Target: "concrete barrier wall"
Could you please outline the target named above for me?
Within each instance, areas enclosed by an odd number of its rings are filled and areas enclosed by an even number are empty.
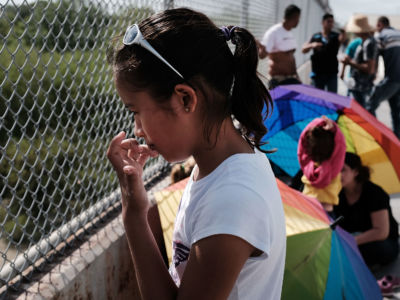
[[[83,244],[60,263],[56,265],[47,273],[41,278],[26,289],[27,290],[16,299],[55,299],[59,300],[84,299],[94,299],[98,300],[107,299],[141,299],[136,281],[135,274],[131,260],[122,222],[122,217],[118,215],[103,228],[91,236],[88,241]]]

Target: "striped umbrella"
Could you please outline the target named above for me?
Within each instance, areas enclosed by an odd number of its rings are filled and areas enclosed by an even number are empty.
[[[318,116],[325,115],[338,123],[346,139],[347,151],[356,153],[361,157],[362,163],[371,169],[371,181],[379,185],[390,194],[400,192],[400,142],[390,129],[380,122],[362,107],[353,99],[317,89],[313,87],[304,85],[287,85],[278,87],[271,91],[274,102],[274,109],[270,117],[264,122],[269,131],[263,139],[269,143],[263,147],[270,148],[278,148],[275,153],[268,154],[269,159],[287,175],[294,177],[300,169],[297,157],[297,145],[301,133],[308,123]]]
[[[309,300],[318,299],[334,300],[347,299],[382,299],[379,288],[375,279],[365,264],[360,254],[352,236],[340,228],[332,229],[331,223],[319,202],[315,199],[308,197],[277,180],[283,203],[286,221],[287,243],[287,251],[282,295],[282,299],[305,299]],[[155,198],[157,202],[169,262],[171,262],[173,225],[183,191],[188,179],[185,179],[155,194]]]
[[[282,299],[318,299],[331,300],[350,299],[354,300],[371,299],[382,299],[379,287],[375,279],[364,262],[353,237],[347,232],[331,223],[320,203],[315,199],[307,196],[289,187],[282,182],[277,180],[284,206],[286,222],[287,240],[287,252],[282,295]]]

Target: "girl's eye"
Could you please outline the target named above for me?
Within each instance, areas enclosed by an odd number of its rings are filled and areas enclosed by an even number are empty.
[[[137,112],[132,110],[128,107],[126,107],[126,108],[130,114],[132,114],[134,117],[137,113]]]

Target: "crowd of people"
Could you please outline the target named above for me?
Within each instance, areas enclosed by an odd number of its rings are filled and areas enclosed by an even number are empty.
[[[391,110],[393,132],[400,138],[400,31],[391,27],[389,19],[384,16],[379,18],[374,29],[369,23],[366,15],[355,15],[351,18],[346,26],[337,32],[334,29],[335,22],[332,14],[327,13],[322,18],[322,31],[313,34],[308,42],[304,43],[301,50],[305,54],[312,51],[311,60],[311,84],[315,87],[336,93],[338,88],[338,73],[341,68],[339,78],[345,81],[348,88],[348,94],[374,115],[377,108],[382,101],[388,100]],[[258,43],[259,53],[260,58],[268,57],[269,69],[269,85],[270,89],[280,85],[301,83],[296,70],[296,64],[294,54],[298,46],[292,31],[299,23],[301,12],[300,8],[295,5],[290,5],[285,9],[283,21],[269,28]],[[383,57],[385,72],[385,78],[374,87],[374,82],[377,72],[379,55]],[[349,44],[346,32],[356,36]],[[349,77],[345,76],[347,66],[351,67]],[[345,53],[338,53],[340,48]],[[339,62],[343,65],[339,69]]]
[[[398,225],[393,217],[389,203],[389,197],[384,190],[370,181],[368,168],[362,165],[359,157],[353,153],[346,153],[346,146],[344,137],[336,123],[325,117],[314,119],[303,131],[298,144],[298,159],[302,169],[292,182],[292,187],[300,189],[304,193],[319,200],[326,211],[332,218],[344,216],[342,227],[353,234],[366,263],[370,266],[387,263],[396,259],[399,251],[398,239],[399,235]],[[314,34],[302,47],[302,54],[312,51],[311,60],[311,84],[317,88],[337,93],[338,85],[339,62],[343,64],[339,77],[347,83],[349,95],[373,114],[380,103],[388,99],[391,109],[394,133],[400,138],[400,31],[390,27],[389,19],[383,16],[378,19],[376,29],[369,25],[367,16],[355,14],[349,21],[346,27],[337,32],[334,31],[334,15],[326,13],[322,18],[322,31]],[[301,11],[296,5],[289,5],[285,11],[283,21],[269,28],[259,43],[259,58],[268,57],[269,65],[270,89],[280,85],[300,83],[300,79],[296,72],[296,66],[294,56],[297,46],[292,30],[299,22]],[[383,57],[385,72],[385,78],[374,87],[379,55]],[[346,32],[354,34],[355,38],[349,42]],[[350,67],[349,75],[346,75],[346,66]],[[344,52],[341,56],[338,49]]]
[[[300,83],[294,56],[297,45],[291,30],[299,23],[301,11],[296,5],[286,7],[283,21],[268,30],[260,42],[248,31],[238,26],[218,27],[204,14],[187,8],[180,8],[162,11],[128,27],[123,38],[117,37],[109,50],[108,58],[113,70],[116,89],[124,105],[134,115],[134,135],[145,140],[145,146],[121,132],[112,139],[107,155],[121,183],[122,219],[142,299],[266,299],[280,299],[283,281],[286,249],[286,239],[284,210],[277,184],[261,140],[267,131],[264,124],[265,106],[269,111],[273,100],[257,73],[258,59],[269,56],[270,88],[285,84]],[[353,233],[367,263],[375,263],[372,259],[384,255],[385,263],[395,258],[398,252],[398,227],[391,213],[388,195],[379,187],[372,183],[358,156],[346,152],[345,139],[336,123],[324,116],[313,121],[303,130],[297,151],[302,171],[303,192],[317,198],[332,219],[339,215],[345,216],[343,227]],[[172,181],[190,175],[177,212],[173,236],[172,263],[167,269],[148,222],[149,203],[142,176],[146,160],[159,154],[172,163],[181,162],[192,156],[189,162],[175,166]],[[336,92],[338,67],[337,52],[346,35],[333,32],[334,18],[328,13],[322,20],[322,31],[313,35],[301,50],[305,53],[312,50],[312,82],[317,87]],[[359,17],[349,29],[362,38],[352,58],[346,57],[341,61],[352,68],[352,75],[356,82],[350,91],[354,97],[361,94],[366,97],[374,71],[378,45],[364,19]],[[394,31],[387,26],[380,31],[380,44],[385,45],[383,51],[385,63],[395,60]],[[396,85],[391,83],[389,73],[399,71],[395,68],[387,68],[388,76],[372,93],[375,105],[389,95],[385,89],[389,82],[394,94]],[[230,48],[229,41],[236,47],[233,54]]]

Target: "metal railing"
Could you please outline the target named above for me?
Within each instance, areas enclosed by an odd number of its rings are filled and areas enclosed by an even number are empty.
[[[29,274],[23,273],[25,269],[54,249],[81,228],[118,202],[118,182],[105,155],[109,140],[122,129],[132,132],[133,120],[124,109],[114,89],[111,71],[105,60],[107,46],[111,38],[122,33],[128,25],[165,8],[185,6],[205,12],[219,25],[242,25],[250,30],[259,39],[267,28],[281,19],[281,12],[279,0],[243,0],[239,1],[183,0],[66,0],[42,1],[0,0],[0,7],[0,202],[0,280],[5,296],[9,287],[18,288],[12,279],[17,275],[29,280]],[[168,164],[160,157],[149,162],[145,169],[145,180],[151,180],[155,175],[168,171]],[[322,12],[316,16],[309,16],[307,24],[318,17],[317,26],[323,10],[316,0],[307,0]],[[313,28],[306,24],[303,28]]]

